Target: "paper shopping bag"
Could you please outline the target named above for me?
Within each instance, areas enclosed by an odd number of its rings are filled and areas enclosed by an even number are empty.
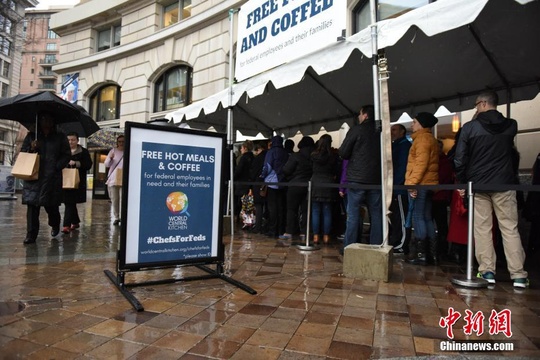
[[[114,171],[116,171],[116,175],[114,184],[112,185],[118,186],[122,186],[123,176],[123,170],[122,168],[118,168]]]
[[[76,168],[65,168],[62,170],[63,182],[63,189],[78,189],[80,181],[79,172]]]
[[[37,180],[39,175],[39,162],[40,164],[39,155],[35,153],[20,152],[14,165],[12,169],[12,175],[17,178],[24,180]]]

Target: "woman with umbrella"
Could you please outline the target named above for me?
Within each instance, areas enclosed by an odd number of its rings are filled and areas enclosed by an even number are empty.
[[[67,137],[70,148],[71,154],[70,160],[67,166],[69,168],[74,168],[78,169],[80,182],[78,188],[74,189],[64,189],[63,194],[65,209],[62,232],[65,234],[80,227],[80,220],[77,209],[76,204],[86,202],[86,176],[87,172],[92,166],[92,161],[89,153],[87,149],[79,145],[79,135],[75,132],[67,133]]]
[[[58,236],[60,229],[60,217],[59,206],[61,202],[62,186],[62,169],[68,164],[70,156],[68,141],[64,135],[56,132],[54,117],[49,113],[43,112],[38,115],[38,128],[35,133],[31,131],[25,138],[21,148],[21,152],[38,153],[40,158],[39,176],[37,180],[25,181],[23,185],[22,202],[27,205],[27,234],[23,244],[35,243],[39,230],[39,215],[41,206],[45,207],[48,215],[48,223],[51,228],[51,237]]]

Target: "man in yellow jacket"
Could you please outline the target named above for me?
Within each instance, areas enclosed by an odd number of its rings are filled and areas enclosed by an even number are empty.
[[[426,112],[422,112],[415,116],[411,127],[413,143],[409,153],[405,181],[405,185],[438,185],[439,146],[430,129],[439,121],[434,115]],[[437,240],[432,217],[432,201],[433,191],[422,188],[410,188],[409,193],[409,200],[415,202],[412,216],[414,231],[414,237],[411,243],[410,257],[407,261],[413,264],[425,265],[426,263],[437,265]]]

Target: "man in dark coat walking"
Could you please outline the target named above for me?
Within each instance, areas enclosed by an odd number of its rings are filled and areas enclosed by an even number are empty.
[[[35,243],[39,230],[39,215],[41,206],[45,207],[48,215],[48,223],[51,228],[51,237],[58,236],[60,229],[60,218],[59,206],[62,200],[62,169],[68,164],[70,157],[70,150],[66,135],[56,132],[54,119],[50,113],[39,113],[38,120],[37,138],[35,133],[30,132],[23,141],[21,152],[38,153],[40,157],[39,175],[38,180],[24,181],[22,197],[22,203],[27,205],[27,234],[23,244]]]

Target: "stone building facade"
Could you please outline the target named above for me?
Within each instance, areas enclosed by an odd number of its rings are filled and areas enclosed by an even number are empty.
[[[173,109],[180,107],[224,89],[228,82],[229,44],[229,9],[240,7],[244,1],[187,0],[165,1],[92,0],[83,2],[71,9],[51,16],[51,28],[61,36],[60,61],[52,69],[62,75],[78,73],[79,84],[78,93],[79,104],[85,107],[102,127],[113,126],[123,127],[124,121],[145,122],[162,117]]]
[[[37,6],[38,0],[0,0],[0,98],[4,98],[14,96],[19,93],[19,89],[22,59],[25,8]],[[0,165],[10,165],[14,162],[16,151],[18,145],[17,141],[20,127],[18,123],[13,121],[0,119]]]

